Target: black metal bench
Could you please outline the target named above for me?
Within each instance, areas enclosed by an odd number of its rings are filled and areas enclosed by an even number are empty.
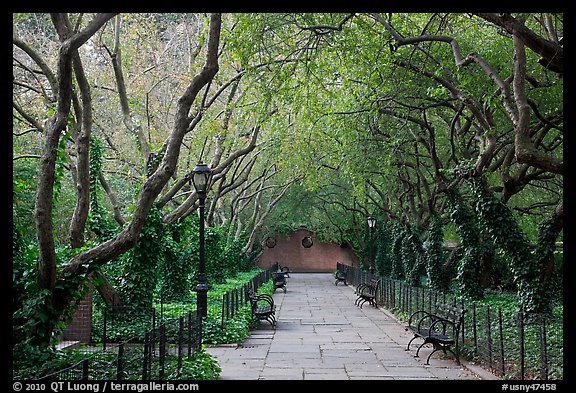
[[[343,285],[348,285],[346,280],[347,276],[348,267],[345,267],[341,269],[337,269],[334,274],[335,279],[335,283],[336,287],[339,282],[343,282],[345,284]]]
[[[290,277],[289,272],[290,274],[290,268],[287,266],[282,266],[284,267],[279,266],[280,270],[280,272],[284,274],[284,276],[288,278]]]
[[[409,350],[410,345],[416,338],[423,339],[423,343],[418,348],[415,357],[418,357],[420,349],[426,344],[432,344],[433,350],[428,356],[426,363],[428,366],[430,358],[435,351],[442,350],[446,355],[447,351],[454,355],[458,364],[460,364],[458,344],[459,333],[463,323],[465,309],[439,302],[435,304],[435,309],[434,313],[423,310],[416,311],[410,316],[406,330],[412,332],[414,336],[408,343],[406,350]],[[454,345],[456,351],[451,350]]]
[[[283,289],[284,293],[286,293],[287,287],[286,289],[287,282],[285,273],[281,272],[274,272],[272,273],[271,274],[272,280],[274,284],[274,291],[276,291],[276,289]]]
[[[367,282],[359,284],[356,288],[355,295],[356,293],[357,297],[355,303],[358,307],[362,308],[363,304],[367,302],[377,308],[376,299],[381,280],[373,278]]]
[[[265,294],[260,294],[256,295],[252,290],[248,290],[247,293],[251,306],[252,315],[259,320],[265,320],[269,322],[275,330],[277,321],[275,316],[276,306],[273,299],[271,295]]]

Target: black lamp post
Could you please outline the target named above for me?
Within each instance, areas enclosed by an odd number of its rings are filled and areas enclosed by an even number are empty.
[[[369,270],[372,274],[374,271],[373,260],[372,255],[373,257],[373,238],[372,240],[373,235],[372,233],[374,228],[376,224],[376,219],[372,216],[371,215],[367,217],[367,222],[369,229],[370,244],[369,246],[370,254],[369,252],[370,262]]]
[[[371,215],[367,217],[367,220],[368,226],[370,229],[374,228],[376,223],[376,219],[372,216]]]
[[[202,336],[202,318],[207,316],[207,289],[205,272],[204,237],[204,211],[206,195],[212,176],[212,170],[206,164],[200,163],[194,168],[192,181],[199,198],[199,228],[200,232],[199,245],[199,270],[198,283],[196,288],[197,296],[197,317],[199,325],[199,348],[201,348]]]

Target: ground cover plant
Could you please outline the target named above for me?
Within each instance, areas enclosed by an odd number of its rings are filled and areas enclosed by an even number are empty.
[[[93,342],[78,348],[60,351],[48,351],[44,353],[43,366],[36,368],[37,358],[18,364],[14,373],[15,379],[34,379],[66,368],[79,363],[84,359],[89,358],[91,363],[91,379],[116,379],[115,370],[116,352],[105,351],[101,341],[103,328],[102,313],[93,313]],[[251,271],[241,272],[234,277],[228,278],[225,283],[214,285],[209,296],[214,301],[209,301],[208,315],[203,322],[203,345],[212,345],[242,342],[250,334],[250,330],[258,325],[259,321],[252,317],[249,303],[243,306],[233,318],[222,321],[221,303],[222,295],[231,289],[240,288],[262,271],[261,269],[252,269]],[[176,373],[177,357],[169,353],[164,364],[166,371],[167,379],[217,379],[219,372],[218,360],[211,357],[203,348],[194,352],[191,358],[185,357],[180,373]],[[112,345],[124,342],[142,343],[144,339],[144,332],[152,327],[151,314],[138,316],[126,315],[108,324],[107,340],[108,348]],[[153,304],[158,320],[157,324],[164,323],[174,327],[179,317],[196,311],[196,303],[192,298],[189,302]],[[268,282],[259,287],[258,293],[272,293],[272,283]],[[141,377],[141,364],[135,366],[136,374],[127,374],[123,376],[129,379]],[[177,342],[176,333],[168,330],[167,335],[172,342]],[[158,369],[150,371],[152,375],[158,375]],[[141,359],[141,354],[135,359]]]

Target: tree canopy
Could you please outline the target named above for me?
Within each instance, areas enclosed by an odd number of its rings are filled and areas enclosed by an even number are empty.
[[[151,211],[166,225],[175,225],[196,211],[199,200],[190,182],[193,166],[205,161],[214,171],[207,207],[207,225],[221,230],[229,241],[242,239],[244,255],[258,248],[268,235],[306,226],[321,238],[352,246],[359,254],[364,247],[367,215],[375,215],[382,226],[395,224],[411,228],[421,234],[435,221],[444,226],[444,240],[471,246],[470,259],[488,260],[480,245],[494,244],[512,256],[510,268],[520,289],[529,300],[545,289],[525,283],[546,283],[550,272],[551,244],[562,239],[563,215],[563,14],[394,13],[68,14],[28,14],[13,14],[13,209],[15,235],[38,245],[38,287],[51,292],[51,306],[60,312],[68,306],[75,277],[86,277],[135,246]],[[56,250],[63,244],[74,250],[60,261]],[[473,221],[481,227],[476,232],[462,224]],[[535,259],[528,250],[535,248],[540,252]]]

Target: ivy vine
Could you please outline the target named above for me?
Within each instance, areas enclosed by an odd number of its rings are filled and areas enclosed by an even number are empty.
[[[402,239],[404,234],[404,230],[403,226],[399,222],[395,222],[392,228],[391,251],[391,277],[395,279],[404,279],[404,271],[402,261]]]
[[[88,227],[96,235],[96,240],[101,241],[107,240],[113,236],[115,232],[115,226],[107,217],[107,212],[102,205],[100,195],[100,184],[99,180],[102,167],[102,145],[101,141],[96,135],[92,134],[90,140],[90,149],[89,164],[90,168],[89,189],[90,209],[88,219]]]
[[[425,258],[426,272],[429,280],[429,284],[432,289],[440,291],[445,291],[448,289],[449,277],[443,266],[444,262],[443,243],[443,238],[442,222],[440,217],[437,213],[433,215],[428,226],[427,233],[427,240],[422,244],[425,251]]]
[[[160,212],[157,207],[151,207],[141,231],[139,239],[135,246],[124,255],[121,291],[123,297],[122,302],[126,308],[137,313],[143,313],[152,309],[153,297],[158,281],[159,275],[159,268],[163,263],[164,254],[161,250],[163,249],[164,225]]]
[[[375,266],[377,271],[379,275],[384,276],[390,276],[392,272],[392,259],[391,255],[392,233],[390,226],[383,223],[377,230],[376,241]]]
[[[479,299],[483,298],[483,290],[480,284],[480,280],[482,272],[482,265],[484,250],[481,240],[481,236],[478,223],[471,208],[461,196],[456,191],[452,191],[449,195],[448,199],[451,208],[450,219],[454,223],[461,242],[461,246],[463,251],[458,265],[457,278],[461,294],[472,299]]]
[[[420,286],[420,279],[424,265],[424,258],[422,246],[422,242],[416,229],[414,226],[407,226],[404,233],[401,244],[402,256],[402,263],[407,283],[413,286]]]
[[[518,225],[513,216],[511,209],[494,196],[486,193],[479,181],[474,181],[471,188],[476,201],[475,208],[480,224],[493,241],[495,245],[504,251],[510,259],[510,269],[513,275],[513,280],[517,288],[520,305],[526,313],[539,313],[548,312],[550,308],[548,297],[538,278],[539,268],[537,261],[539,257],[546,254],[546,250],[539,250],[535,256],[531,255],[529,241]]]

